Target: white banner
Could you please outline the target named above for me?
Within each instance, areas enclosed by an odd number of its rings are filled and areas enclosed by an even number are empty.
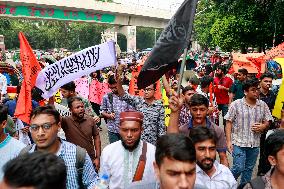
[[[20,129],[23,129],[25,127],[23,123],[20,119],[17,119],[15,125],[16,128],[19,132],[19,141],[20,141],[26,145],[30,145],[31,143],[30,139],[27,133],[22,133],[24,132]]]
[[[66,107],[55,102],[54,105],[55,109],[59,112],[62,117],[69,116],[71,115],[71,111],[70,113],[69,108]]]
[[[99,45],[93,46],[78,52],[77,53],[58,61],[44,68],[38,75],[36,83],[36,87],[37,87],[43,91],[42,97],[46,99],[52,96],[63,85],[76,79],[89,74],[97,70],[100,70],[106,67],[112,66],[116,65],[116,58],[114,45],[114,41],[110,41]]]

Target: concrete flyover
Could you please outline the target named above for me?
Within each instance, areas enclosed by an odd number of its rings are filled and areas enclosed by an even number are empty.
[[[94,0],[13,0],[5,1],[0,0],[0,16],[39,19],[48,19],[72,21],[79,21],[103,23],[125,26],[139,26],[157,28],[164,28],[172,15],[171,11],[167,10],[157,9],[149,7],[138,6],[134,4],[124,4],[103,2]]]

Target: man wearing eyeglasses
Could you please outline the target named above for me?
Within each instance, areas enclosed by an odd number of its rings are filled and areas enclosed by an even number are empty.
[[[41,107],[38,107],[32,112],[31,117],[30,131],[35,144],[29,146],[28,152],[31,153],[35,151],[40,151],[47,152],[55,154],[64,160],[65,164],[67,168],[67,189],[77,189],[82,187],[90,189],[94,187],[97,181],[97,174],[94,169],[90,156],[86,152],[83,168],[83,172],[79,175],[79,171],[77,168],[76,163],[77,159],[76,155],[77,151],[77,147],[73,144],[65,141],[58,138],[57,134],[61,127],[60,116],[59,112],[51,106],[45,106]]]
[[[156,145],[156,142],[159,137],[165,134],[165,119],[164,121],[165,115],[165,111],[162,102],[155,99],[156,84],[152,84],[145,88],[144,91],[144,96],[143,98],[138,96],[132,96],[124,91],[122,87],[121,74],[120,72],[122,68],[119,68],[117,81],[117,85],[118,93],[122,100],[123,100],[133,107],[138,111],[142,112],[144,116],[143,123],[143,130],[141,138],[142,140],[143,141]]]

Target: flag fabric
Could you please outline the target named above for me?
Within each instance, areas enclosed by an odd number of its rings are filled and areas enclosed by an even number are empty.
[[[261,70],[262,64],[266,61],[262,58],[264,57],[255,58],[247,57],[247,59],[253,63],[253,66],[254,64],[256,68],[258,73],[257,72],[256,78],[260,78],[261,74]]]
[[[44,68],[39,74],[36,81],[36,86],[43,92],[42,97],[46,99],[54,95],[62,85],[75,80],[83,76],[88,75],[93,72],[105,68],[105,67],[116,66],[116,57],[114,41],[109,41],[102,44],[89,47],[56,62]]]
[[[141,70],[142,65],[138,65],[137,68],[135,68],[132,72],[132,77],[129,84],[129,94],[136,96],[140,96],[142,97],[144,96],[144,92],[143,90],[139,90],[137,86],[137,78]],[[161,86],[160,81],[155,82],[156,84],[156,90],[154,96],[156,100],[158,100],[162,98],[161,90],[160,88]]]
[[[282,77],[282,82],[279,89],[276,99],[274,107],[272,113],[273,116],[279,118],[277,119],[281,119],[281,112],[283,107],[284,97],[284,81]],[[284,72],[284,58],[275,58],[274,60],[281,65],[282,71],[283,74]]]
[[[282,43],[268,51],[265,55],[264,58],[266,60],[273,59],[277,57],[283,57],[284,55],[284,42]]]
[[[268,51],[265,55],[258,57],[247,57],[247,60],[251,61],[256,67],[258,72],[257,76],[255,77],[260,78],[261,74],[261,72],[263,72],[262,68],[261,68],[263,63],[264,64],[267,60],[271,60],[277,57],[283,57],[284,55],[284,42],[282,43]]]
[[[19,94],[15,111],[15,117],[19,118],[22,121],[29,124],[30,122],[30,114],[32,110],[32,101],[31,92],[36,82],[37,76],[41,69],[40,65],[35,56],[27,40],[22,32],[19,33],[20,47],[20,59],[22,63],[22,71],[24,79],[22,83],[22,86]]]
[[[189,45],[193,23],[197,2],[199,0],[185,0],[172,18],[162,32],[159,38],[154,46],[142,69],[138,77],[137,84],[139,89],[144,88],[157,81],[163,75],[169,70],[173,68],[178,65],[178,60],[182,54],[184,49]]]

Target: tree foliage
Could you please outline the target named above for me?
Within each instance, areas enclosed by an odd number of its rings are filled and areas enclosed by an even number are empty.
[[[114,27],[111,25],[96,24],[92,23],[55,21],[41,20],[26,20],[20,19],[0,18],[0,34],[5,35],[5,44],[7,49],[19,49],[19,42],[18,35],[20,31],[24,33],[27,38],[33,49],[40,49],[44,50],[56,48],[66,48],[72,50],[76,50],[81,49],[101,43],[101,33],[108,28]],[[147,28],[137,27],[137,48],[142,49],[150,47],[153,47],[155,38],[155,29],[151,28]],[[118,34],[118,43],[122,51],[126,51],[127,47],[126,37],[122,34]],[[158,38],[162,30],[156,30],[156,38]]]
[[[212,0],[201,0],[199,4],[195,21],[195,39],[203,46],[219,46],[224,50],[229,51],[235,49],[241,49],[244,53],[248,47],[257,47],[261,50],[264,50],[266,46],[271,47],[273,42],[274,31],[276,35],[276,44],[283,42],[284,23],[283,21],[284,17],[284,2],[280,0]]]

